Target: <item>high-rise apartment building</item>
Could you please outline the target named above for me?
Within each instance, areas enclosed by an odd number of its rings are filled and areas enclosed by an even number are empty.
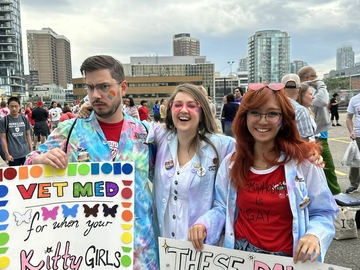
[[[278,30],[266,30],[262,31],[258,31],[248,39],[248,73],[249,83],[260,82],[280,82],[283,76],[289,73],[290,61],[290,37],[287,32]]]
[[[38,71],[38,76],[39,84],[54,84],[59,85],[66,89],[68,84],[72,84],[72,73],[71,56],[70,41],[65,36],[56,34],[51,28],[44,28],[40,30],[27,30],[28,55],[29,67],[29,71]]]
[[[336,70],[340,70],[342,69],[354,67],[355,57],[354,50],[353,52],[352,46],[348,45],[344,45],[337,48],[336,63]]]
[[[25,83],[23,61],[23,59],[21,25],[20,12],[20,0],[0,0],[0,89],[2,97],[15,95],[20,97],[25,95]]]
[[[200,56],[200,43],[199,39],[190,37],[190,33],[181,33],[179,34],[175,34],[173,37],[173,56]]]
[[[242,58],[240,58],[239,62],[239,66],[237,70],[237,71],[242,72],[248,71],[248,56],[246,52]]]
[[[297,74],[300,69],[305,66],[308,66],[307,62],[305,62],[301,60],[295,60],[290,63],[290,73],[292,73]]]

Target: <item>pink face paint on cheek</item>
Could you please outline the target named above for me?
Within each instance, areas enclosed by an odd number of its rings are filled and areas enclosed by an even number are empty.
[[[109,90],[107,97],[111,100],[116,96],[116,94],[114,90]]]
[[[183,108],[176,108],[173,106],[172,105],[171,110],[173,113],[177,113]]]
[[[278,128],[279,127],[282,125],[282,119],[280,118],[276,124]]]

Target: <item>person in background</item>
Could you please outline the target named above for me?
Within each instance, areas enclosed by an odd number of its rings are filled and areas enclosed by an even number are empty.
[[[223,116],[223,108],[224,106],[227,102],[227,96],[225,95],[222,99],[222,104],[221,106],[219,119],[221,122],[222,131],[224,134],[225,130],[225,123],[224,119],[225,119]]]
[[[235,139],[219,134],[208,100],[201,90],[195,85],[186,83],[177,86],[169,99],[165,121],[165,125],[153,124],[148,136],[148,143],[154,143],[157,148],[157,152],[154,169],[154,179],[153,190],[160,232],[159,236],[188,241],[188,230],[194,222],[212,207],[215,176],[220,162],[227,154],[232,153],[235,147]]]
[[[310,66],[305,66],[300,69],[298,73],[301,82],[309,85],[312,91],[315,98],[313,100],[313,105],[311,109],[314,114],[317,127],[315,134],[320,134],[317,140],[321,142],[322,150],[321,154],[325,163],[325,167],[324,170],[329,188],[334,196],[341,194],[341,189],[337,179],[337,176],[335,172],[335,168],[331,152],[328,143],[328,131],[331,127],[331,124],[328,109],[327,107],[329,102],[329,94],[326,86],[324,82],[318,79],[315,69]]]
[[[34,107],[32,102],[28,102],[24,114],[25,116],[28,120],[30,124],[30,136],[33,141],[34,134],[33,129],[34,125],[34,121],[32,117],[32,113],[33,107]]]
[[[10,111],[8,107],[7,106],[7,102],[5,101],[1,101],[0,106],[0,119],[4,117],[5,116],[10,114]]]
[[[130,116],[135,118],[138,119],[139,119],[139,115],[137,107],[135,105],[134,101],[132,97],[129,97],[125,99],[125,105],[124,112]]]
[[[331,107],[330,105],[331,120],[332,126],[337,126],[341,126],[341,124],[339,124],[339,120],[338,105],[340,103],[337,99],[338,96],[340,96],[336,93],[334,93],[330,101]],[[336,121],[336,125],[334,123],[334,118]]]
[[[301,85],[299,76],[296,74],[287,74],[283,77],[281,82],[285,85],[285,90],[295,111],[295,118],[300,136],[304,141],[309,141],[309,138],[314,136],[315,131],[311,122],[311,117],[308,109],[303,106],[297,102],[297,99],[301,90]]]
[[[72,119],[77,117],[76,115],[71,112],[72,111],[70,105],[67,104],[63,106],[62,111],[63,112],[60,118],[59,122],[61,122]]]
[[[165,99],[161,99],[160,104],[161,104],[160,107],[160,121],[162,124],[165,120],[166,114],[166,107],[167,101]]]
[[[52,107],[49,111],[49,112],[51,127],[52,130],[56,128],[59,122],[60,118],[62,114],[62,110],[59,106],[58,108],[58,103],[56,101],[52,101],[51,106]]]
[[[43,103],[40,99],[37,103],[36,109],[35,107],[32,112],[32,117],[34,121],[34,144],[33,148],[35,151],[38,141],[40,135],[40,140],[41,144],[43,144],[50,133],[49,127],[48,124],[48,114],[47,110],[43,108]]]
[[[144,121],[144,120],[148,121],[152,121],[152,120],[149,114],[147,106],[147,101],[145,100],[143,100],[140,102],[141,106],[138,110],[139,117],[140,121]]]
[[[313,112],[311,111],[311,107],[313,104],[313,99],[315,98],[312,92],[312,90],[309,86],[308,84],[301,84],[301,89],[297,99],[297,102],[303,106],[308,109],[310,116],[311,125],[312,125],[314,132],[317,128],[315,121]],[[308,137],[309,141],[313,142],[317,141],[315,140],[316,134],[315,134],[312,136]]]
[[[214,117],[216,116],[216,107],[215,105],[211,100],[208,94],[208,91],[201,85],[197,87],[199,87],[199,88],[202,92],[206,98],[208,100],[211,111]]]
[[[235,117],[237,111],[239,107],[239,103],[236,102],[233,94],[228,94],[226,97],[227,101],[223,108],[222,112],[222,116],[224,120],[224,134],[231,137],[235,137],[234,136],[232,129],[233,121]]]
[[[66,169],[68,162],[78,162],[80,157],[84,157],[84,148],[88,158],[83,162],[117,162],[121,161],[134,162],[135,179],[134,184],[134,232],[132,236],[133,246],[133,269],[140,270],[155,270],[159,269],[157,241],[155,237],[153,218],[153,200],[148,181],[150,155],[149,146],[145,143],[147,134],[145,124],[136,119],[122,112],[122,98],[126,93],[128,86],[126,81],[122,64],[111,56],[103,55],[97,55],[87,58],[82,64],[80,70],[85,77],[86,88],[93,111],[89,117],[85,119],[77,118],[75,124],[72,129],[75,119],[62,122],[50,135],[46,143],[39,146],[39,150],[29,154],[26,165],[37,164],[46,164],[56,168]],[[69,135],[68,145],[67,139]]]
[[[0,119],[10,114],[10,111],[7,106],[7,102],[5,101],[1,101],[0,106]],[[3,152],[1,137],[0,138],[0,154],[1,158],[5,161],[6,159],[4,151]]]
[[[197,220],[189,230],[189,238],[197,250],[202,249],[204,240],[206,244],[214,244],[218,242],[222,232],[225,228],[223,246],[229,248],[251,252],[293,257],[294,263],[310,261],[323,261],[327,250],[335,234],[334,222],[338,211],[338,207],[326,183],[326,179],[321,166],[312,157],[311,153],[320,151],[320,144],[302,141],[296,126],[294,110],[284,88],[284,84],[273,84],[249,84],[247,93],[244,98],[235,118],[233,130],[236,138],[236,152],[226,157],[220,166],[215,185],[215,199],[213,208]]]
[[[28,120],[24,115],[19,115],[20,101],[17,97],[10,97],[8,100],[8,107],[10,110],[10,114],[0,119],[0,131],[2,142],[2,147],[5,154],[5,158],[9,165],[10,166],[19,166],[24,164],[26,155],[32,151],[32,142],[30,134],[30,125]]]
[[[350,99],[347,109],[346,125],[348,130],[350,134],[351,139],[356,141],[358,147],[360,150],[360,94],[357,94]],[[350,194],[359,191],[360,180],[359,167],[350,167],[349,177],[350,183],[350,187],[346,189],[346,193]],[[353,122],[353,118],[355,115],[355,125]]]
[[[156,122],[160,122],[160,105],[159,100],[156,100],[154,106],[152,108],[154,115],[154,121]]]
[[[239,104],[242,102],[243,94],[243,93],[240,87],[236,87],[234,90],[234,94],[235,102]]]

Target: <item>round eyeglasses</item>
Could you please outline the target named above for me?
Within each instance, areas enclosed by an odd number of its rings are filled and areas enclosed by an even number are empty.
[[[274,111],[263,114],[262,114],[257,111],[248,111],[247,114],[247,120],[253,123],[259,123],[263,115],[265,119],[268,123],[272,124],[277,123],[280,119],[282,115],[281,113],[277,112]]]

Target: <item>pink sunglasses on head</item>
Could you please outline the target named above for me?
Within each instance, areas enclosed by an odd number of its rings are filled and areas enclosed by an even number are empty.
[[[266,87],[274,91],[277,91],[285,88],[285,84],[281,83],[271,83],[267,84],[261,83],[252,83],[248,85],[248,89],[251,90],[256,91],[264,89]]]

